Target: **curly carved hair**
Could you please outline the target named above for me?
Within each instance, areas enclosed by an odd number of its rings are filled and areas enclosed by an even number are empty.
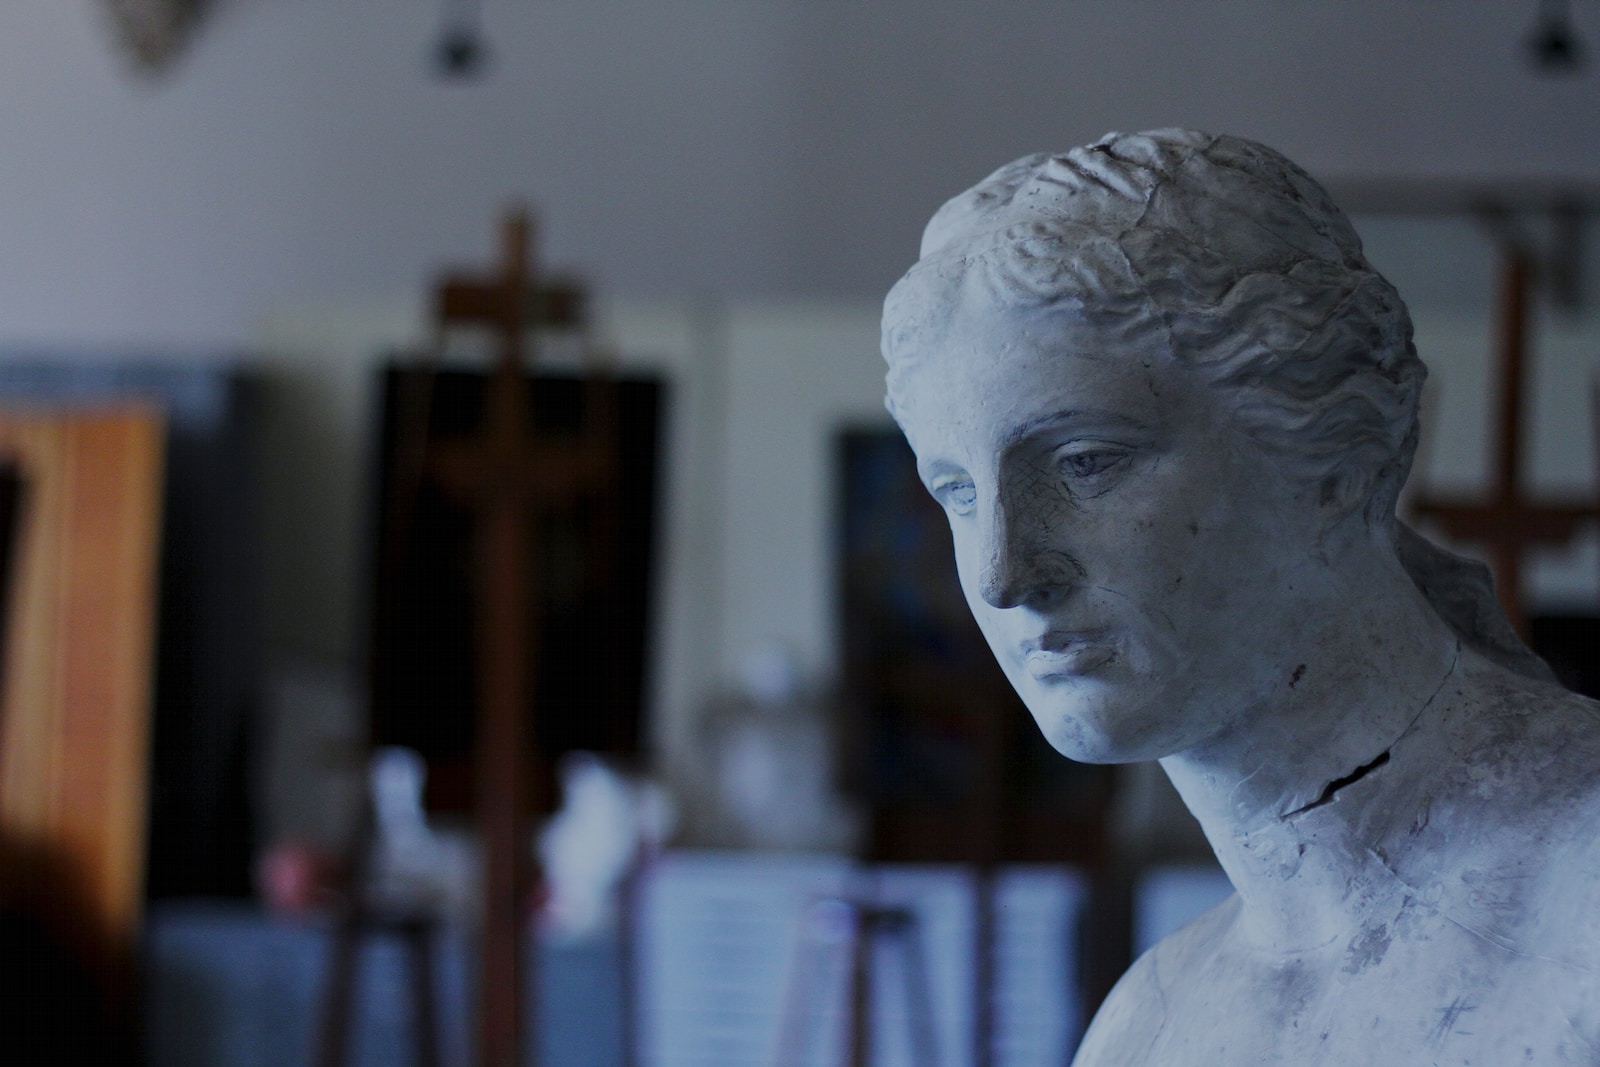
[[[890,292],[885,304],[883,340],[890,411],[895,411],[896,386],[949,324],[958,287],[977,288],[996,306],[1070,315],[1131,346],[1153,341],[1227,394],[1241,428],[1313,485],[1328,486],[1342,473],[1358,472],[1368,479],[1367,521],[1392,526],[1398,557],[1429,600],[1457,633],[1492,659],[1525,673],[1547,677],[1545,666],[1522,645],[1494,604],[1487,569],[1429,544],[1394,518],[1395,503],[1416,451],[1421,388],[1427,373],[1413,343],[1410,317],[1396,290],[1366,260],[1356,231],[1320,185],[1285,156],[1250,140],[1183,130],[1159,130],[1129,135],[1115,133],[1061,155],[1037,154],[1011,163],[941,207],[925,229],[919,261]]]

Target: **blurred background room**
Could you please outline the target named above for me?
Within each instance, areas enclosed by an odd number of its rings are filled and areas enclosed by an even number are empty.
[[[1094,1005],[1135,954],[1230,891],[1157,766],[1076,766],[1050,752],[992,662],[956,588],[947,535],[883,406],[878,310],[937,206],[1008,160],[1126,130],[1181,125],[1264,140],[1328,184],[1411,309],[1430,376],[1420,456],[1403,507],[1421,528],[1495,564],[1506,604],[1570,686],[1599,689],[1600,6],[1576,0],[875,0],[15,0],[0,10],[0,596],[0,1042],[0,1061],[207,1067],[542,1063],[546,1067],[1052,1067],[1068,1063]]]

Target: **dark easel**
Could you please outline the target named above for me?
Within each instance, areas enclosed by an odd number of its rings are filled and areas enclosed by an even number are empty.
[[[1381,180],[1334,183],[1335,198],[1353,215],[1472,218],[1478,222],[1499,251],[1495,371],[1491,385],[1495,406],[1491,484],[1486,498],[1420,492],[1410,505],[1417,516],[1437,523],[1454,540],[1483,547],[1492,570],[1501,607],[1523,638],[1529,637],[1520,590],[1524,555],[1531,546],[1568,544],[1582,525],[1600,517],[1596,496],[1532,498],[1521,486],[1527,412],[1524,397],[1530,343],[1530,302],[1537,291],[1558,308],[1571,310],[1582,306],[1584,285],[1583,233],[1586,222],[1600,212],[1600,186],[1582,183],[1529,180],[1509,183]]]
[[[1126,888],[1114,875],[1107,823],[1114,782],[1109,769],[1069,763],[1050,750],[993,658],[960,593],[946,519],[919,483],[910,449],[896,430],[846,430],[836,441],[840,488],[842,626],[854,790],[871,815],[861,880],[869,888],[874,865],[901,862],[962,864],[973,875],[973,1045],[965,1054],[940,1049],[948,1062],[959,1057],[981,1067],[997,1062],[995,991],[998,985],[996,880],[1000,866],[1009,863],[1075,864],[1090,872],[1092,884]],[[870,1067],[871,954],[861,955],[875,938],[915,947],[915,928],[868,891],[832,903],[852,911],[852,1012],[849,1018],[850,1067]],[[1094,955],[1084,962],[1085,1019],[1131,960],[1126,909],[1096,907],[1080,945]],[[788,1031],[780,1055],[794,1061],[804,1034]],[[906,955],[907,981],[919,981],[917,953]]]
[[[349,874],[349,893],[335,931],[324,1000],[316,1063],[317,1067],[339,1067],[348,1062],[352,1014],[357,1001],[360,949],[365,939],[376,934],[398,938],[405,948],[410,974],[413,1053],[415,1067],[437,1067],[439,1060],[437,1008],[434,992],[436,977],[433,948],[438,929],[437,917],[422,911],[396,911],[374,907],[364,894],[373,846],[371,821],[360,829]]]
[[[428,475],[469,506],[475,519],[477,665],[480,715],[477,732],[475,803],[485,859],[482,939],[478,987],[477,1062],[483,1067],[518,1067],[535,1062],[524,1050],[536,1048],[523,1013],[533,983],[525,950],[531,870],[529,812],[550,807],[547,767],[543,768],[527,714],[536,688],[537,615],[531,591],[538,588],[535,541],[539,515],[572,505],[585,494],[607,490],[615,484],[615,434],[608,418],[595,419],[577,440],[543,440],[530,430],[530,395],[524,367],[533,355],[530,328],[571,328],[581,323],[581,296],[569,288],[539,287],[530,264],[530,226],[525,212],[515,210],[504,223],[499,276],[446,278],[437,291],[436,322],[441,334],[459,327],[488,328],[501,346],[488,386],[486,419],[481,433],[436,445],[422,463]]]
[[[1488,554],[1501,608],[1520,634],[1528,636],[1522,598],[1522,563],[1528,548],[1538,545],[1563,545],[1569,543],[1582,525],[1600,518],[1600,506],[1594,497],[1532,500],[1521,487],[1525,416],[1524,389],[1527,377],[1528,307],[1537,277],[1531,255],[1515,241],[1503,240],[1497,330],[1498,344],[1494,385],[1495,411],[1492,480],[1487,500],[1473,500],[1429,494],[1414,502],[1417,513],[1438,523],[1453,540],[1483,545]]]
[[[582,291],[530,271],[528,223],[518,214],[505,225],[503,264],[490,272],[443,278],[432,296],[436,337],[431,354],[395,358],[381,372],[374,453],[373,548],[366,640],[371,744],[411,748],[427,762],[424,807],[436,815],[477,818],[488,863],[481,987],[473,1033],[485,1063],[500,1064],[532,1044],[538,1013],[522,1019],[536,997],[537,960],[523,955],[533,913],[532,818],[549,813],[556,798],[555,769],[569,752],[593,752],[629,765],[641,755],[661,417],[667,386],[649,375],[613,373],[612,361],[588,342]],[[624,1026],[634,1018],[632,972],[623,966]],[[533,361],[534,340],[553,355],[580,357]],[[468,367],[462,357],[476,350],[493,357]],[[617,951],[625,958],[632,949],[625,924]]]
[[[552,807],[551,767],[539,744],[535,712],[545,580],[541,539],[550,519],[588,505],[590,541],[584,548],[608,583],[617,531],[613,505],[620,481],[615,383],[604,373],[591,373],[581,384],[583,410],[578,432],[558,433],[536,428],[533,381],[525,371],[534,359],[534,330],[579,328],[584,322],[582,291],[570,285],[540,283],[530,265],[531,237],[527,213],[516,209],[504,221],[499,272],[490,276],[454,275],[442,279],[435,292],[434,317],[438,353],[451,332],[473,328],[494,338],[498,352],[483,393],[483,418],[477,429],[445,437],[430,436],[430,411],[437,372],[425,369],[401,395],[392,494],[397,502],[380,534],[379,597],[395,560],[402,559],[419,487],[426,481],[450,498],[470,517],[472,676],[476,708],[470,790],[485,861],[476,1025],[476,1062],[483,1067],[523,1067],[538,1061],[532,1019],[525,1018],[536,984],[526,947],[533,879],[530,815]],[[415,944],[419,1043],[434,1041],[426,930],[411,922],[399,931]],[[348,990],[341,996],[337,975],[349,971],[346,945],[336,956],[335,1002],[348,1012]],[[352,892],[352,907],[359,913],[361,885]],[[342,1054],[342,1031],[329,1042]]]

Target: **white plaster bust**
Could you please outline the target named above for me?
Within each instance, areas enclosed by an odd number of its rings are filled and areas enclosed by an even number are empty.
[[[1016,161],[942,207],[926,229],[920,259],[888,296],[883,327],[890,408],[916,452],[921,476],[951,521],[962,587],[995,654],[1048,740],[1066,756],[1097,763],[1158,759],[1205,831],[1238,894],[1142,957],[1116,987],[1089,1030],[1075,1062],[1086,1065],[1600,1064],[1600,706],[1558,688],[1497,612],[1485,571],[1429,544],[1393,516],[1415,446],[1422,368],[1404,303],[1366,261],[1353,228],[1316,183],[1279,153],[1245,140],[1165,129]]]

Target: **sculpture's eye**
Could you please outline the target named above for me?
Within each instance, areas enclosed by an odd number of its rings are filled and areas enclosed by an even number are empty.
[[[1108,472],[1122,463],[1129,454],[1127,449],[1098,442],[1076,442],[1060,449],[1057,454],[1057,465],[1061,473],[1076,480],[1090,479]]]
[[[975,506],[976,500],[975,486],[971,479],[964,475],[949,475],[935,480],[930,486],[931,493],[941,506],[952,512],[963,515],[971,512]]]

